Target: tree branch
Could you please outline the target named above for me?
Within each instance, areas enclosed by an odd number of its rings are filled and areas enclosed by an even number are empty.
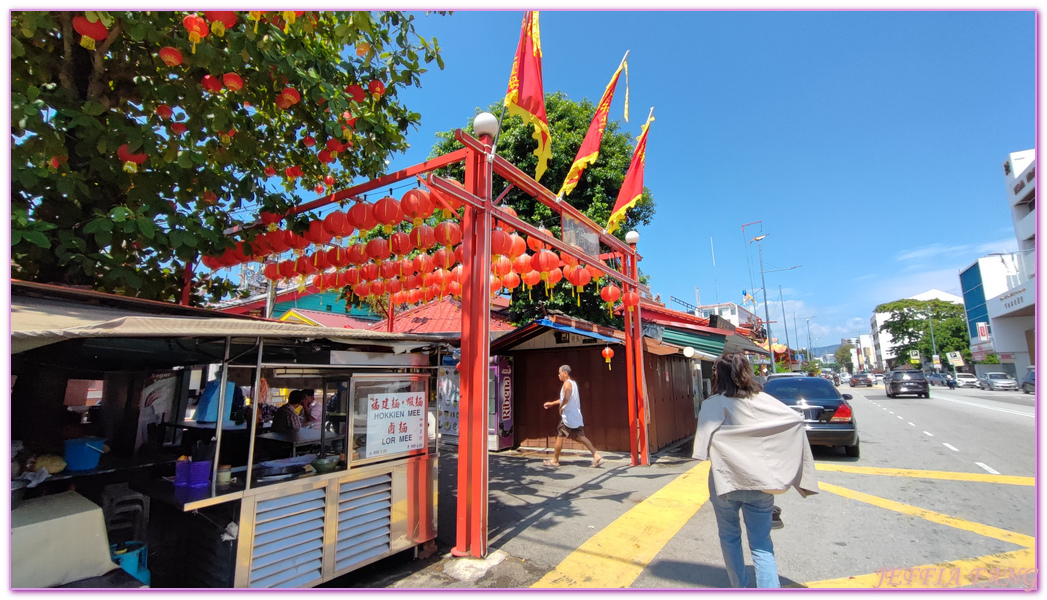
[[[102,80],[105,72],[103,64],[104,58],[110,47],[120,34],[122,30],[119,20],[110,32],[106,40],[92,53],[92,71],[88,88],[88,98],[94,100],[103,93],[103,84]]]
[[[62,30],[63,52],[64,60],[62,60],[58,70],[59,80],[61,86],[75,96],[75,88],[72,77],[72,65],[73,59],[72,55],[73,49],[72,38],[73,30],[69,11],[63,11],[59,13],[59,19],[62,25]]]

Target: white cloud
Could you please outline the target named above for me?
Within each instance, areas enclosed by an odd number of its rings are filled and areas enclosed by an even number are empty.
[[[974,256],[970,260],[991,252],[1017,252],[1017,242],[1012,236],[994,241],[977,244],[969,244],[949,245],[936,243],[899,252],[896,258],[898,262],[913,261],[923,261],[939,257],[960,259],[966,256]]]

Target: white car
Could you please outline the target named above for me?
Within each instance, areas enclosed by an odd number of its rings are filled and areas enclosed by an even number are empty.
[[[1018,382],[1008,374],[1003,372],[991,372],[985,374],[979,378],[981,388],[992,391],[1003,390],[1018,390]]]
[[[980,388],[979,379],[973,374],[961,372],[957,372],[955,375],[957,388],[967,387]]]
[[[884,382],[884,375],[881,373],[876,373],[872,376],[874,376],[874,383],[877,384],[883,384]]]
[[[841,376],[840,377],[841,383],[848,383],[851,377],[850,373],[844,372],[839,375]]]

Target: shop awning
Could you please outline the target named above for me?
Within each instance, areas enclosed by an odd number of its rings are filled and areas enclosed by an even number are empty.
[[[70,339],[85,338],[219,338],[256,339],[261,338],[322,339],[341,344],[385,347],[397,353],[408,352],[417,348],[447,341],[447,336],[391,333],[322,327],[257,319],[228,318],[216,312],[213,317],[157,315],[118,307],[91,305],[69,301],[14,295],[11,304],[11,353],[15,354]]]
[[[662,340],[679,346],[685,347],[689,346],[702,353],[718,356],[722,354],[724,349],[724,340],[725,336],[718,334],[689,332],[677,329],[672,329],[668,327],[663,329]]]
[[[543,319],[535,320],[535,324],[566,332],[574,333],[583,336],[592,338],[611,343],[620,344],[624,342],[622,340],[595,332],[582,329],[562,324],[556,323],[548,319]]]

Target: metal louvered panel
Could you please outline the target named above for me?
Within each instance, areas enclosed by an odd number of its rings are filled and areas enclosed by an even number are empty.
[[[338,532],[335,559],[336,569],[340,570],[390,551],[391,531],[392,483],[391,474],[384,474],[380,476],[344,483],[339,490],[338,521]]]
[[[325,489],[315,489],[285,497],[259,502],[255,512],[255,534],[252,542],[249,587],[295,587],[322,578],[323,541],[325,518]]]

